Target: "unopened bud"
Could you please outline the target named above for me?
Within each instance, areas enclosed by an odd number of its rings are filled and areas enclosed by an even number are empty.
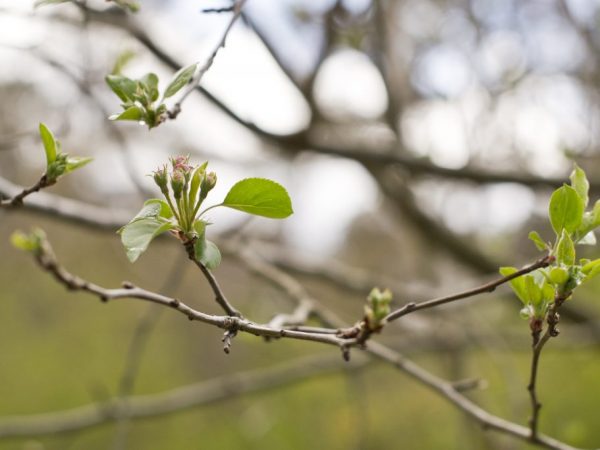
[[[171,186],[175,199],[178,200],[181,198],[182,192],[184,188],[185,182],[185,177],[182,171],[178,170],[174,170],[171,176]]]
[[[190,155],[186,156],[181,155],[174,158],[171,158],[171,161],[173,168],[174,171],[180,170],[181,171],[185,174],[189,173],[192,169],[192,166],[189,165],[189,156]]]
[[[210,190],[212,190],[215,186],[217,181],[217,177],[215,173],[216,172],[208,172],[204,177],[201,184],[201,198],[205,198]]]
[[[162,167],[153,172],[153,178],[155,182],[158,186],[163,194],[167,195],[168,191],[168,177],[166,165]]]

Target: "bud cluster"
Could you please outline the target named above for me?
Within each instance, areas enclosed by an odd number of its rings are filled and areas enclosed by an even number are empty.
[[[170,159],[171,165],[171,170],[165,165],[153,172],[152,177],[167,201],[182,230],[186,233],[191,231],[198,211],[202,203],[209,193],[216,185],[217,178],[214,172],[206,172],[207,162],[199,166],[190,165],[189,156],[179,156]]]
[[[390,312],[390,303],[392,299],[392,292],[388,289],[382,291],[378,288],[373,288],[368,297],[367,298],[367,305],[365,305],[365,321],[367,326],[370,331],[377,331],[381,329],[384,324],[384,319]]]

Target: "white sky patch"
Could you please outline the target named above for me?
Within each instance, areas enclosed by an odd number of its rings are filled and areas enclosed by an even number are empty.
[[[365,169],[356,162],[321,156],[309,156],[299,159],[295,164],[293,178],[288,187],[293,201],[294,214],[284,222],[285,236],[291,244],[304,252],[321,255],[327,255],[333,253],[343,245],[349,226],[353,220],[361,214],[376,209],[378,192],[375,183]]]
[[[335,53],[325,60],[315,80],[315,96],[319,107],[332,116],[352,116],[367,119],[374,119],[382,115],[387,107],[387,96],[384,83],[381,75],[365,55],[355,50],[346,49]]]

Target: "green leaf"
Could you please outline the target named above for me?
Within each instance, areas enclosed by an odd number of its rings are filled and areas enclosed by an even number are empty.
[[[169,219],[173,217],[173,213],[170,207],[167,202],[161,199],[150,199],[145,201],[143,207],[129,223],[132,223],[140,219],[153,218],[157,219],[161,218],[165,219]]]
[[[68,173],[80,168],[86,165],[94,159],[90,157],[73,157],[67,156],[65,169],[64,173]]]
[[[538,249],[539,250],[543,251],[548,249],[548,245],[541,237],[538,232],[534,231],[531,231],[528,236],[529,239],[535,244]]]
[[[147,92],[149,98],[152,102],[157,100],[159,95],[158,86],[159,79],[157,75],[153,73],[148,73],[142,77],[139,81],[142,85],[143,89]]]
[[[150,207],[151,205],[155,205],[154,208],[155,212],[154,217],[158,216],[166,219],[170,219],[174,216],[171,208],[169,204],[165,200],[159,199],[148,199],[144,204],[145,207]],[[156,205],[160,206],[156,209]],[[138,215],[142,212],[140,211]]]
[[[198,239],[194,245],[196,259],[203,264],[210,270],[217,268],[220,264],[221,260],[221,255],[220,251],[216,245],[211,241],[204,239]]]
[[[199,220],[194,223],[193,227],[197,234],[197,238],[194,247],[196,260],[203,264],[210,270],[217,268],[221,261],[221,254],[217,246],[212,242],[205,239],[205,231],[207,223],[201,220]]]
[[[584,210],[584,202],[578,193],[570,186],[565,185],[554,191],[551,197],[549,207],[549,216],[553,229],[559,237],[564,229],[568,234],[575,232],[581,223]]]
[[[524,305],[527,305],[529,302],[529,298],[528,298],[524,280],[523,277],[518,277],[511,280],[510,281],[511,288]],[[511,267],[501,267],[499,271],[502,276],[506,277],[511,275],[518,271],[518,269]]]
[[[533,305],[535,310],[539,306],[542,300],[542,290],[535,281],[534,277],[531,275],[524,275],[523,277],[524,281],[525,295],[527,298],[529,303]]]
[[[111,75],[120,75],[123,69],[136,55],[135,51],[129,50],[125,50],[118,55],[113,67],[111,71]]]
[[[588,196],[589,188],[589,183],[586,176],[585,172],[579,167],[575,163],[574,169],[570,175],[571,185],[575,190],[583,201],[584,203],[584,209],[587,205],[589,200]]]
[[[174,228],[175,224],[151,217],[145,217],[133,221],[121,228],[119,232],[121,235],[121,240],[125,248],[128,259],[133,263],[137,260],[142,253],[146,250],[153,239],[164,232]]]
[[[46,157],[47,162],[47,166],[54,162],[56,160],[57,150],[57,143],[55,138],[52,133],[47,127],[44,123],[39,123],[39,129],[40,135],[44,146]]]
[[[137,106],[131,106],[121,113],[120,114],[116,114],[109,116],[109,120],[118,121],[118,120],[123,121],[139,121],[143,119],[143,112],[141,108]]]
[[[271,180],[259,178],[249,178],[240,181],[231,188],[222,204],[222,205],[251,214],[278,219],[285,218],[293,213],[291,200],[286,190],[279,184]]]
[[[586,275],[588,275],[594,270],[597,268],[600,268],[600,259],[595,259],[597,260],[590,261],[585,264],[582,268],[582,272]]]
[[[552,282],[556,285],[560,286],[564,284],[568,280],[569,276],[569,274],[567,270],[561,267],[555,267],[550,270],[550,274],[549,275]]]
[[[556,253],[557,261],[568,266],[575,264],[575,248],[570,236],[566,229],[563,229],[560,239],[557,246]]]
[[[137,89],[137,83],[134,81],[124,76],[120,75],[108,75],[104,78],[106,82],[113,92],[124,102],[128,102],[132,101]]]
[[[195,207],[197,196],[202,180],[204,176],[205,170],[207,163],[205,163],[194,170],[193,174],[191,178],[189,195],[188,199],[191,206],[193,208]]]
[[[30,234],[26,234],[19,230],[15,231],[11,236],[11,241],[12,245],[21,250],[33,252],[38,252],[41,248],[42,243],[45,238],[45,233],[40,228],[35,228]]]
[[[168,98],[172,96],[178,92],[182,88],[191,80],[196,70],[198,64],[195,63],[187,67],[180,69],[174,76],[172,80],[166,89],[164,94],[164,98]]]
[[[112,1],[120,7],[124,9],[128,9],[129,11],[134,13],[139,11],[140,7],[140,5],[137,1],[129,0],[110,0],[108,1]]]

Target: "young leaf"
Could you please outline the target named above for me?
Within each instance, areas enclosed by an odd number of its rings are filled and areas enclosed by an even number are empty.
[[[588,197],[589,185],[585,172],[579,167],[576,164],[570,176],[571,185],[575,190],[583,201],[584,203],[584,208],[587,206],[589,199]]]
[[[551,280],[554,284],[559,286],[565,284],[569,277],[569,275],[568,271],[561,267],[555,267],[550,270],[550,274],[549,275]]]
[[[203,178],[204,176],[205,170],[207,163],[204,164],[195,169],[191,178],[189,196],[189,204],[193,207],[195,206],[198,192]]]
[[[205,239],[205,231],[207,223],[201,220],[199,220],[194,223],[193,227],[197,234],[196,241],[194,245],[195,256],[196,260],[202,263],[209,269],[214,269],[221,263],[221,254],[217,246],[212,242]]]
[[[175,225],[170,222],[165,222],[156,218],[150,217],[145,217],[131,222],[120,229],[121,240],[125,248],[128,259],[133,263],[138,259],[141,254],[145,251],[152,240],[157,236],[168,230],[172,229]]]
[[[33,252],[37,252],[41,249],[42,242],[45,238],[45,233],[40,229],[35,228],[29,235],[19,230],[15,231],[11,236],[11,241],[12,245],[21,250]]]
[[[534,310],[539,306],[542,300],[542,292],[541,288],[537,284],[533,276],[528,274],[523,276],[525,290],[526,294],[525,294],[530,303],[534,306]]]
[[[158,219],[160,217],[167,219],[170,219],[173,215],[172,211],[168,203],[161,199],[150,199],[145,202],[143,207],[129,223],[132,223],[136,221],[141,219],[152,218]]]
[[[44,147],[46,156],[47,164],[48,166],[56,160],[57,148],[57,143],[51,131],[47,127],[44,123],[39,123],[39,130],[40,134]]]
[[[160,199],[149,199],[144,203],[144,207],[154,205],[155,209],[158,204],[159,208],[154,210],[156,211],[155,217],[158,216],[167,219],[171,219],[173,216],[173,212],[170,207],[168,203],[164,200]],[[138,215],[142,212],[140,211]]]
[[[581,271],[585,276],[584,282],[585,281],[586,282],[590,280],[596,276],[600,273],[600,259],[596,259],[596,260],[591,261],[584,265]]]
[[[569,233],[564,228],[557,246],[556,255],[558,262],[569,266],[575,264],[575,250],[573,242],[570,237]]]
[[[80,168],[86,165],[94,159],[90,157],[73,157],[67,156],[66,161],[66,165],[64,173],[68,173]]]
[[[569,234],[574,232],[578,228],[582,221],[582,217],[584,210],[584,202],[578,193],[570,186],[565,185],[554,191],[551,197],[549,207],[549,217],[553,228],[557,236],[561,236],[562,230],[566,230]]]
[[[220,251],[216,245],[211,241],[204,239],[198,239],[196,242],[194,247],[196,259],[203,264],[210,270],[214,269],[218,267],[221,261],[221,255]]]
[[[539,250],[543,251],[548,249],[548,243],[544,242],[539,233],[535,231],[531,231],[528,236],[528,237],[535,245],[538,249]]]
[[[279,184],[271,180],[259,178],[249,178],[240,181],[231,188],[222,204],[222,205],[251,214],[278,219],[285,218],[293,213],[291,200],[286,190]]]
[[[143,112],[140,107],[136,106],[131,106],[121,113],[120,114],[116,114],[109,116],[109,120],[118,121],[116,120],[127,121],[127,120],[134,121],[138,121],[142,120],[143,116]]]
[[[157,75],[153,73],[148,73],[139,80],[148,95],[150,100],[153,102],[157,100],[159,95],[158,88],[158,84],[159,80]]]
[[[511,288],[524,305],[528,305],[529,301],[523,277],[518,277],[511,280],[510,281]],[[499,271],[501,275],[506,277],[511,275],[518,271],[515,267],[501,267]]]
[[[124,9],[128,9],[129,11],[133,13],[138,12],[140,8],[140,4],[136,1],[130,0],[110,0],[108,1],[112,1],[120,7]]]
[[[197,67],[197,63],[181,69],[175,74],[173,79],[167,87],[164,94],[164,98],[168,98],[172,96],[178,92],[182,88],[191,80],[195,72]]]
[[[106,82],[113,92],[124,102],[128,102],[132,101],[134,95],[135,95],[137,88],[136,82],[124,76],[120,75],[108,75],[104,78]]]
[[[111,75],[120,75],[123,69],[136,55],[135,51],[129,50],[125,50],[118,55],[113,67],[111,71]]]

